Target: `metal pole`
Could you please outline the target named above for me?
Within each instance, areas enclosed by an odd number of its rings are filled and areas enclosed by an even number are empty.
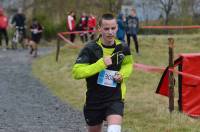
[[[174,77],[173,72],[170,71],[169,74],[169,108],[170,114],[174,109]],[[172,68],[173,70],[174,64],[174,39],[172,38],[168,38],[169,46],[169,68]]]

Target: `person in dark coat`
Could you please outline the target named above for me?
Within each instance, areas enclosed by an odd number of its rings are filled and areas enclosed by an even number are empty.
[[[132,37],[134,41],[136,53],[139,55],[140,54],[139,50],[139,46],[137,36],[137,34],[139,30],[139,20],[136,14],[136,10],[134,9],[132,9],[131,12],[131,14],[127,17],[126,22],[127,26],[126,24],[127,28],[126,26],[127,42],[127,43],[129,46],[130,48],[130,38]]]

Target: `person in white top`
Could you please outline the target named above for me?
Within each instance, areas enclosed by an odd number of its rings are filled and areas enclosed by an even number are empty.
[[[68,14],[67,19],[67,30],[71,32],[75,31],[75,24],[76,26],[75,21],[75,13],[72,11]],[[74,42],[75,38],[75,34],[73,33],[71,34],[70,35],[70,41],[73,42]]]

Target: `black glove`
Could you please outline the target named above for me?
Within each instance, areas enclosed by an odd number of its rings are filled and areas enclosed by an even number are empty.
[[[112,61],[112,65],[116,65],[114,66],[121,64],[125,56],[122,51],[121,51],[114,53],[111,57]]]

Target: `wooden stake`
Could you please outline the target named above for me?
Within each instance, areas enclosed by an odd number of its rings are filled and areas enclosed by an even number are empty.
[[[57,38],[57,44],[56,57],[56,62],[58,62],[59,55],[60,49],[60,40],[61,39]]]
[[[174,109],[174,77],[173,72],[169,72],[169,108],[170,114]],[[174,64],[174,39],[172,38],[168,38],[169,46],[169,68],[172,68],[173,70]]]

